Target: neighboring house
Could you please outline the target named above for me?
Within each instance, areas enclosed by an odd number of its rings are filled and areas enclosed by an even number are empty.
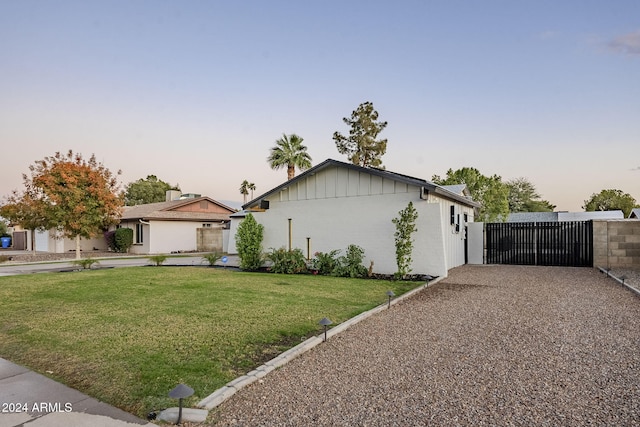
[[[31,230],[24,230],[19,226],[15,226],[12,234],[13,238],[12,248],[15,250],[25,250],[32,251],[34,245],[37,252],[42,252],[61,253],[72,252],[76,250],[76,243],[75,239],[65,238],[62,232],[54,229],[50,230],[36,230],[34,235]],[[96,237],[88,239],[81,238],[80,243],[80,248],[83,253],[88,253],[98,251],[107,251],[108,248],[104,237],[101,235]]]
[[[640,208],[635,208],[631,210],[631,211],[628,218],[631,219],[640,219]]]
[[[392,221],[411,201],[418,212],[417,232],[412,235],[414,241],[412,273],[446,276],[449,269],[465,263],[466,223],[474,220],[474,212],[481,205],[471,200],[466,186],[440,186],[425,180],[374,168],[365,168],[329,159],[267,192],[243,206],[245,211],[232,215],[231,233],[229,253],[235,253],[235,229],[249,210],[265,228],[263,246],[266,252],[271,248],[300,248],[310,259],[316,251],[326,252],[339,248],[343,256],[348,245],[355,244],[365,249],[365,266],[369,267],[373,262],[373,273],[391,274],[397,271],[394,236],[395,227]]]
[[[230,216],[235,210],[208,197],[201,197],[197,195],[189,195],[185,198],[174,191],[168,191],[167,196],[168,201],[156,203],[125,207],[119,226],[134,229],[134,243],[129,252],[137,254],[148,254],[201,251],[222,252],[227,250],[228,230],[225,230],[230,220]]]
[[[625,214],[620,210],[615,210],[611,211],[599,211],[577,212],[568,212],[564,211],[556,212],[532,212],[510,213],[506,222],[555,222],[578,221],[583,221],[603,219],[623,219]]]

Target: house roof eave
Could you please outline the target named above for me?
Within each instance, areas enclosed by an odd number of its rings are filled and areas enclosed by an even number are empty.
[[[390,179],[419,187],[422,187],[443,197],[451,199],[475,208],[479,208],[480,204],[463,196],[454,193],[432,182],[422,179],[409,176],[376,168],[366,168],[348,163],[342,162],[332,159],[328,159],[303,172],[292,179],[284,182],[279,185],[255,198],[242,206],[242,210],[247,210],[253,207],[259,206],[260,202],[264,199],[278,192],[296,182],[332,166],[337,166],[346,168],[352,170],[360,171],[364,168],[370,174]]]

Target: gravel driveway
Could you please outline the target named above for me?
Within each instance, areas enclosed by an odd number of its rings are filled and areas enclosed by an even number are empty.
[[[593,269],[582,268],[509,266],[464,266],[451,270],[449,278],[407,300],[371,317],[320,345],[240,392],[212,412],[212,424],[218,426],[387,426],[427,425],[444,426],[575,426],[590,425],[623,426],[640,425],[640,298]]]

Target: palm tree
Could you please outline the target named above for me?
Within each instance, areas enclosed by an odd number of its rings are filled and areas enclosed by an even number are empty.
[[[249,183],[247,187],[247,189],[251,191],[251,200],[253,200],[254,196],[254,191],[256,188],[255,184],[253,183]]]
[[[246,180],[244,180],[241,185],[240,189],[239,189],[244,198],[244,204],[248,203],[247,202],[247,195],[249,194],[248,190],[250,185],[252,185]]]
[[[307,147],[301,143],[304,139],[295,134],[288,135],[284,134],[282,137],[275,142],[276,146],[272,147],[268,159],[269,164],[272,169],[279,169],[283,167],[287,167],[287,175],[289,181],[295,176],[295,167],[304,170],[311,168],[311,158],[307,151]]]

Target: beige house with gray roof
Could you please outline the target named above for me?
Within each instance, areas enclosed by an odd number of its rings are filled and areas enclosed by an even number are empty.
[[[231,215],[235,210],[208,197],[200,197],[196,195],[184,198],[174,192],[167,192],[168,201],[156,203],[125,207],[119,227],[131,228],[134,232],[134,244],[129,252],[137,254],[149,254],[204,251],[209,252],[221,252],[226,251],[226,240],[224,236]],[[174,199],[175,195],[180,198]]]

